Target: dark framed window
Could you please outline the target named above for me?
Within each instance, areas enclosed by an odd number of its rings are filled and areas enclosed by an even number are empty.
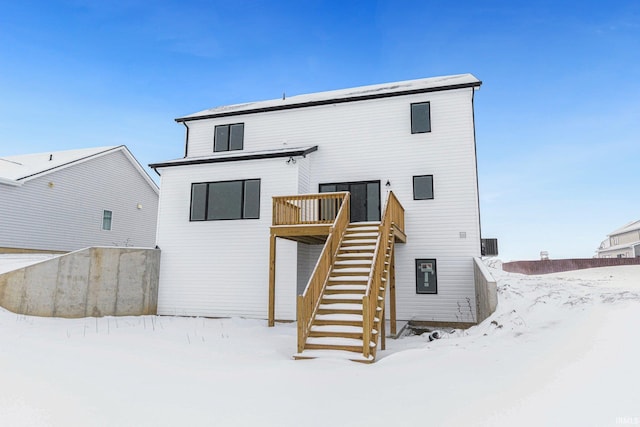
[[[437,294],[437,274],[436,259],[416,259],[416,294]]]
[[[413,176],[413,200],[426,200],[434,198],[433,183],[433,175],[424,175],[420,176]]]
[[[244,123],[239,123],[235,124],[231,124],[215,126],[214,139],[214,152],[219,152],[241,150],[243,149],[244,131]]]
[[[112,229],[112,218],[113,216],[112,211],[108,210],[103,210],[102,226],[102,230],[109,231]]]
[[[259,219],[260,203],[260,179],[226,181],[192,184],[191,197],[190,220],[195,221],[226,220],[235,219]]]
[[[424,133],[431,132],[430,113],[430,102],[424,102],[422,103],[415,103],[411,104],[411,134]]]

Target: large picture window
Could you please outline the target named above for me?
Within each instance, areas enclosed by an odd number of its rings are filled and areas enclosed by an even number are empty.
[[[260,207],[260,179],[252,179],[248,180],[242,180],[202,183],[193,183],[191,191],[191,204],[190,221],[199,221],[241,219],[258,219]]]
[[[411,134],[424,133],[431,132],[430,113],[430,102],[425,102],[423,103],[417,103],[411,104]]]
[[[214,152],[219,152],[241,150],[243,149],[244,131],[244,123],[236,123],[238,124],[219,125],[215,126],[214,139]]]
[[[437,294],[437,278],[436,259],[416,259],[416,294]]]

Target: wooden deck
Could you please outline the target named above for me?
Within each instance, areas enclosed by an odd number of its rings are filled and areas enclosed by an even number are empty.
[[[331,231],[332,224],[298,224],[294,225],[287,225],[271,226],[271,235],[277,237],[308,244],[324,244]]]

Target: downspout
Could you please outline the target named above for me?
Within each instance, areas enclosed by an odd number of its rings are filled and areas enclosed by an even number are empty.
[[[186,130],[185,145],[185,152],[184,157],[185,159],[188,155],[189,134],[189,128],[185,120],[181,123],[185,126]]]

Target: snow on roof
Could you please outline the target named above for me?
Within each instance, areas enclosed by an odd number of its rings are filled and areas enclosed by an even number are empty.
[[[381,97],[408,92],[418,92],[449,88],[461,87],[480,86],[481,81],[471,74],[453,75],[427,78],[382,84],[308,94],[294,96],[278,99],[216,107],[195,113],[176,119],[178,122],[218,115],[229,115],[258,110],[284,109],[311,103],[311,104],[335,101],[341,101],[371,97]]]
[[[635,220],[637,221],[633,221],[618,229],[609,234],[609,236],[613,236],[629,232],[631,231],[640,230],[640,220]]]
[[[44,173],[95,155],[119,148],[115,146],[102,147],[50,152],[0,157],[0,178],[10,181],[20,181],[30,177]]]

